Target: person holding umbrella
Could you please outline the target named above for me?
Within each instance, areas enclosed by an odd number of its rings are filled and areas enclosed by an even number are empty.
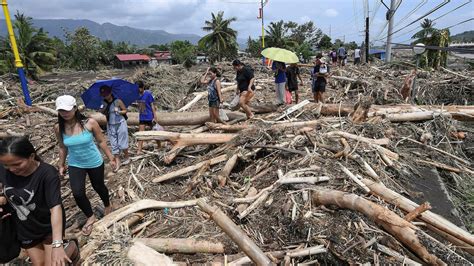
[[[100,88],[100,96],[103,97],[103,102],[99,111],[106,116],[107,122],[107,133],[110,142],[112,153],[115,157],[116,169],[115,167],[114,172],[118,171],[120,165],[126,165],[130,163],[128,148],[129,142],[128,138],[127,115],[127,109],[122,100],[114,97],[111,86],[103,85]],[[122,151],[124,155],[124,161],[120,164],[120,151]]]
[[[286,64],[282,62],[276,61],[274,61],[272,65],[272,70],[274,71],[275,83],[275,89],[277,100],[277,104],[280,105],[284,105],[286,101],[285,98],[286,92],[285,94],[286,82]]]
[[[78,206],[86,216],[87,220],[82,229],[82,234],[88,236],[92,231],[92,227],[96,220],[89,200],[86,195],[85,186],[85,179],[88,174],[93,189],[99,194],[105,208],[105,214],[111,213],[112,209],[109,196],[109,192],[104,181],[105,172],[103,159],[95,142],[109,159],[111,168],[115,169],[117,165],[114,157],[107,146],[107,141],[97,121],[91,118],[87,118],[79,112],[75,98],[69,95],[64,95],[56,98],[56,109],[58,112],[58,123],[54,126],[59,145],[59,158],[58,167],[60,176],[64,176],[66,172],[66,157],[68,162],[69,181],[74,198]]]

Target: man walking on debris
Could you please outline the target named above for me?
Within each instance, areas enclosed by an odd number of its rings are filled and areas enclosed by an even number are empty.
[[[299,103],[298,86],[298,79],[300,80],[301,86],[303,86],[303,82],[301,77],[300,75],[299,68],[295,62],[288,67],[286,72],[287,80],[287,89],[291,92],[289,93],[294,92],[295,94],[295,103]]]
[[[354,64],[356,65],[360,64],[361,58],[361,52],[360,48],[357,47],[354,51]]]
[[[275,89],[277,100],[277,105],[281,105],[285,104],[285,95],[286,75],[286,67],[285,63],[277,61],[274,61],[272,65],[272,70],[274,71],[275,81]]]
[[[244,65],[241,61],[236,59],[232,62],[233,67],[236,72],[237,92],[240,96],[239,100],[239,104],[246,114],[248,120],[254,117],[248,104],[252,98],[255,94],[254,92],[255,88],[254,83],[255,79],[253,70],[250,66]]]
[[[142,80],[135,83],[138,85],[139,89],[140,98],[137,100],[139,112],[139,131],[144,131],[148,128],[149,129],[153,129],[153,125],[154,123],[158,124],[156,113],[156,109],[154,105],[154,98],[152,94],[149,90],[145,90],[145,85]],[[137,143],[137,155],[141,154],[143,145],[143,141],[139,140]],[[161,146],[161,143],[157,140],[158,148]]]
[[[344,66],[344,62],[345,58],[347,55],[346,56],[346,51],[344,47],[343,48],[343,44],[340,44],[340,46],[337,51],[338,61],[340,67]]]
[[[317,63],[313,71],[313,76],[315,80],[314,85],[312,89],[314,101],[324,103],[324,99],[323,95],[325,91],[328,77],[329,77],[330,68],[328,64],[327,65],[326,60],[325,58],[321,58]]]

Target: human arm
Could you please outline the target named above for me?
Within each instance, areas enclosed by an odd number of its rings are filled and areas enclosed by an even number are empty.
[[[216,80],[215,84],[219,100],[220,104],[221,103],[223,102],[223,98],[221,88],[222,88],[221,86],[221,82],[218,80]]]
[[[89,118],[87,123],[86,125],[92,132],[94,136],[96,141],[98,144],[100,148],[105,154],[109,160],[111,165],[112,165],[113,170],[116,167],[114,157],[111,152],[107,145],[107,141],[99,125],[95,119]]]
[[[62,208],[60,204],[59,204],[50,209],[51,215],[52,235],[53,245],[54,241],[58,241],[63,242],[63,212]],[[66,263],[73,263],[68,257],[64,249],[63,245],[57,248],[53,247],[51,255],[52,256],[51,261],[52,265],[66,265]]]
[[[207,71],[201,76],[200,81],[201,84],[207,84],[208,82],[207,83],[206,78],[210,68],[209,67],[205,70]]]
[[[127,109],[125,105],[122,100],[118,99],[116,100],[117,102],[119,111],[118,109],[117,112],[121,115],[126,115],[127,111]]]
[[[158,119],[156,114],[157,112],[156,108],[153,102],[152,101],[151,105],[153,116],[153,120],[157,123],[158,123]]]
[[[57,123],[54,127],[57,140],[59,144],[59,158],[57,166],[58,166],[59,174],[60,176],[64,176],[66,168],[66,164],[65,163],[67,155],[68,152],[66,147],[63,142],[61,132],[60,134],[59,126]]]

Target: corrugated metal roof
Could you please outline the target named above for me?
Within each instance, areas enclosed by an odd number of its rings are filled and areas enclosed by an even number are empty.
[[[154,53],[155,58],[159,60],[170,59],[171,59],[171,55],[170,51],[158,51]]]
[[[150,61],[150,59],[147,55],[135,54],[118,54],[114,55],[120,60],[118,61],[139,61],[143,60],[146,61]]]

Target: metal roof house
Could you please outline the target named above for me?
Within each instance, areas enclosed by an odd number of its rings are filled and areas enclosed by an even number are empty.
[[[136,54],[116,54],[114,60],[114,66],[118,68],[130,67],[148,65],[148,61],[149,63],[150,59],[151,58],[146,55]]]

